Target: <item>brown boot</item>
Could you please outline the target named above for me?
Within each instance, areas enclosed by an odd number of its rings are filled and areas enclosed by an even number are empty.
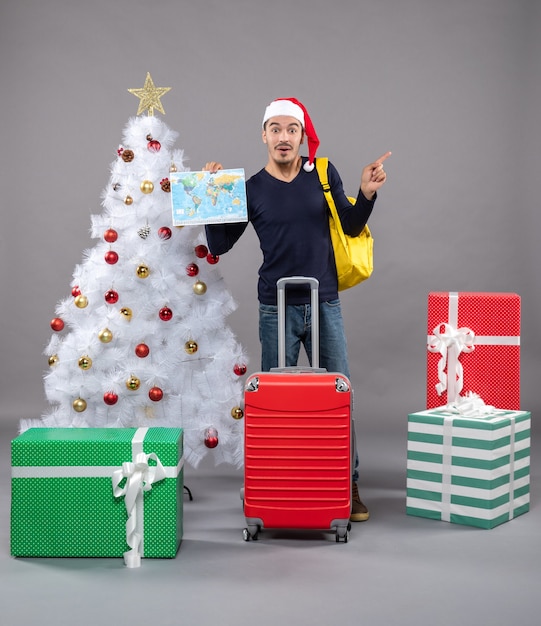
[[[363,503],[360,498],[357,485],[354,481],[352,484],[352,508],[350,517],[350,521],[355,522],[360,522],[365,521],[369,519],[369,512],[367,508]]]

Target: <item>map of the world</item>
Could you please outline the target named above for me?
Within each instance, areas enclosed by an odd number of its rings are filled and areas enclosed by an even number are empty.
[[[227,169],[212,173],[205,171],[174,172],[170,174],[173,217],[173,224],[176,226],[247,221],[247,208],[244,169]]]

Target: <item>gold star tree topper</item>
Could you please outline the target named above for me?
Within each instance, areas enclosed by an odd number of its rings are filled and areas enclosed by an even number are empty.
[[[144,111],[148,111],[149,116],[154,116],[154,109],[156,109],[163,114],[165,114],[160,98],[169,91],[172,87],[160,88],[155,86],[153,81],[149,72],[148,71],[143,88],[135,89],[128,89],[128,91],[140,99],[137,115],[141,115]]]

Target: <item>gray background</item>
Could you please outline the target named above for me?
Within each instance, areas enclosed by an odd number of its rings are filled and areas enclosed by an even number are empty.
[[[388,150],[394,153],[386,163],[388,177],[370,222],[376,241],[374,275],[367,283],[343,295],[352,373],[365,432],[377,434],[403,427],[405,413],[424,407],[426,299],[430,290],[514,291],[523,298],[522,405],[533,411],[538,407],[536,360],[540,351],[539,237],[540,109],[540,3],[533,0],[473,0],[287,1],[262,2],[255,0],[176,2],[172,0],[73,3],[66,0],[2,0],[0,14],[2,145],[0,166],[2,207],[0,290],[2,294],[2,348],[0,392],[2,414],[14,417],[39,417],[45,405],[41,379],[48,363],[41,353],[51,334],[49,323],[57,301],[69,294],[73,268],[82,260],[82,251],[96,243],[89,238],[90,214],[101,212],[100,199],[125,123],[136,113],[139,100],[126,90],[142,86],[148,70],[157,86],[173,87],[163,99],[166,123],[180,134],[176,145],[184,149],[191,169],[199,169],[210,158],[253,174],[265,164],[266,150],[260,139],[260,125],[265,105],[275,97],[295,95],[306,104],[321,139],[320,154],[329,156],[341,172],[347,192],[355,195],[362,167]],[[240,307],[229,321],[250,354],[252,368],[259,368],[256,297],[259,250],[252,228],[222,261],[222,272]]]
[[[224,602],[234,606],[231,623],[243,624],[242,603],[263,607],[248,623],[293,623],[280,613],[286,605],[295,610],[295,624],[334,623],[331,608],[342,623],[397,624],[435,624],[453,623],[534,624],[533,603],[540,559],[535,479],[531,513],[494,531],[481,532],[404,516],[405,437],[407,413],[425,407],[426,298],[429,290],[510,291],[522,295],[522,405],[536,417],[540,407],[538,374],[541,334],[539,176],[541,172],[541,3],[537,0],[288,0],[104,1],[77,3],[66,0],[0,0],[0,63],[1,315],[0,406],[3,447],[2,542],[3,600],[9,624],[35,623],[40,607],[51,606],[57,624],[81,622],[78,605],[89,620],[99,618],[99,606],[113,606],[115,593],[145,593],[152,579],[189,590],[177,614],[174,595],[158,595],[164,614],[155,622],[214,623]],[[173,87],[163,99],[166,123],[180,134],[177,146],[184,149],[193,170],[212,158],[254,174],[266,161],[259,130],[265,105],[277,96],[295,96],[307,105],[321,140],[320,154],[329,156],[341,172],[348,194],[356,193],[362,167],[389,149],[388,176],[370,223],[376,239],[374,276],[363,285],[342,295],[356,399],[363,489],[374,519],[355,532],[338,567],[336,547],[278,537],[272,547],[260,544],[266,560],[239,549],[238,475],[206,466],[207,484],[196,474],[192,480],[203,501],[186,511],[186,534],[178,564],[147,564],[134,587],[112,565],[76,560],[32,563],[8,560],[9,438],[15,435],[19,418],[38,417],[46,407],[41,378],[48,365],[42,351],[52,333],[49,326],[56,302],[68,294],[73,269],[93,242],[89,237],[90,215],[101,211],[100,198],[125,125],[139,103],[126,89],[141,87],[149,70],[156,85]],[[260,250],[251,229],[220,263],[227,282],[240,307],[228,320],[250,355],[252,369],[258,369],[256,281]],[[316,573],[321,566],[342,587],[321,609],[309,611],[311,591],[297,586],[304,572],[315,595],[328,596]],[[118,625],[140,611],[116,608]],[[35,605],[24,604],[24,588],[34,590]],[[156,598],[139,615],[151,619]],[[205,598],[204,579],[217,604]],[[84,602],[89,589],[97,603]],[[269,604],[265,587],[278,602]],[[100,585],[113,585],[109,596]]]

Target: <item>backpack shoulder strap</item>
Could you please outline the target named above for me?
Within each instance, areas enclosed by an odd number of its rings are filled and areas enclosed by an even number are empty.
[[[340,220],[328,181],[327,168],[328,170],[328,159],[324,157],[316,158],[316,167],[318,174],[329,208],[331,217],[334,223],[334,226],[339,236],[343,246],[347,248],[346,236],[342,228]]]
[[[328,182],[328,176],[327,172],[328,166],[328,158],[324,157],[318,157],[315,159],[316,163],[316,167],[318,174],[320,182],[322,186],[324,192],[330,192],[330,186]]]
[[[328,203],[331,215],[335,222],[339,224],[340,222],[336,207],[332,195],[330,186],[328,182],[328,176],[327,172],[328,166],[328,158],[324,157],[318,157],[316,160],[316,167],[321,185]]]

